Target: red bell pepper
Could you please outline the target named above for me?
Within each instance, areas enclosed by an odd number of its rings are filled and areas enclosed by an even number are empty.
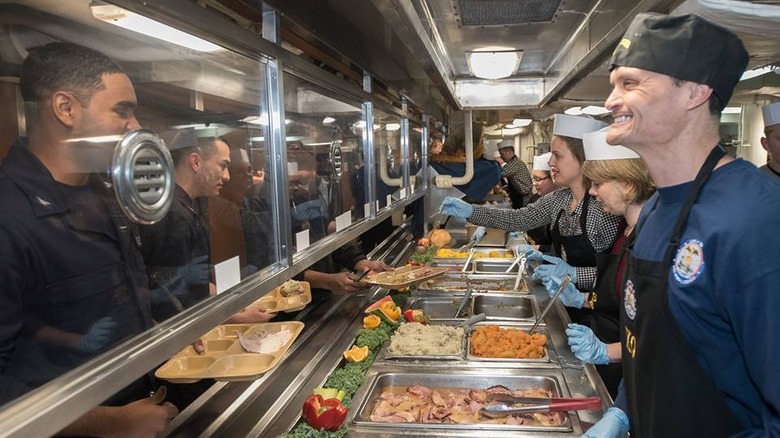
[[[320,431],[324,430],[334,432],[338,430],[343,424],[347,415],[347,408],[336,398],[323,399],[322,395],[312,395],[305,400],[303,407],[303,420],[310,426]]]
[[[409,309],[404,312],[404,317],[407,322],[417,322],[425,325],[429,322],[429,318],[424,314],[422,310],[416,309]]]

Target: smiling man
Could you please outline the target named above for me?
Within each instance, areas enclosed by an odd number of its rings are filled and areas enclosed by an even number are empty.
[[[775,314],[780,305],[776,275],[780,274],[780,258],[766,252],[780,247],[780,235],[763,231],[780,229],[780,185],[748,162],[726,156],[718,136],[719,118],[749,60],[738,36],[697,16],[673,16],[642,13],[635,18],[613,54],[610,80],[614,88],[605,105],[615,116],[606,140],[632,148],[643,158],[659,190],[644,206],[637,225],[637,238],[629,250],[625,276],[618,282],[624,294],[621,308],[624,388],[602,420],[586,433],[587,437],[623,437],[631,425],[632,437],[676,437],[777,436],[780,432],[780,384],[777,368],[780,320]]]

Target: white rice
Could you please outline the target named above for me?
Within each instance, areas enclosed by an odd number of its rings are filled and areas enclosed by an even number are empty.
[[[393,334],[387,351],[390,355],[399,356],[423,356],[446,355],[460,355],[462,351],[462,346],[465,330],[461,327],[455,327],[440,325],[426,325],[413,322],[402,324]]]

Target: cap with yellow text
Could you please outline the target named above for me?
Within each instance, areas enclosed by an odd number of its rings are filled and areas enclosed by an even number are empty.
[[[613,53],[611,60],[611,70],[621,66],[638,68],[673,77],[682,80],[708,85],[721,102],[721,111],[731,98],[735,86],[739,80],[747,65],[749,56],[738,36],[730,31],[695,15],[672,16],[655,13],[643,13],[636,16]]]

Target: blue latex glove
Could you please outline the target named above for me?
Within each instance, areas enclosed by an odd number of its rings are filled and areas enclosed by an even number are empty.
[[[582,435],[582,438],[624,438],[629,430],[629,421],[625,413],[617,407],[610,407],[599,421]]]
[[[104,317],[94,323],[86,334],[82,335],[77,346],[78,350],[87,353],[94,353],[102,349],[107,346],[113,337],[117,324],[112,317]]]
[[[487,230],[487,228],[482,226],[478,226],[474,231],[471,237],[470,242],[471,244],[475,245],[485,237]]]
[[[567,307],[580,309],[585,306],[586,299],[586,295],[582,293],[574,286],[573,282],[570,282],[564,289],[559,296],[559,298],[563,304]],[[549,277],[543,281],[543,283],[548,292],[551,297],[555,294],[562,281],[562,279],[555,277]]]
[[[574,323],[570,323],[566,331],[568,338],[568,343],[576,357],[582,362],[587,363],[605,365],[609,363],[609,359],[607,353],[607,345],[598,339],[592,330],[588,327]]]
[[[185,265],[178,268],[176,272],[176,277],[183,280],[187,284],[204,284],[209,282],[210,278],[210,269],[208,263],[207,264],[208,255],[204,255],[195,258]]]
[[[322,206],[319,199],[315,199],[298,204],[293,204],[292,212],[293,218],[299,221],[310,220],[323,216]]]
[[[473,207],[472,205],[454,197],[446,197],[442,202],[439,213],[462,219],[469,219],[473,212]]]
[[[561,280],[567,274],[571,274],[571,283],[576,283],[577,280],[576,275],[576,269],[568,264],[560,258],[552,256],[544,255],[543,260],[551,264],[544,264],[537,267],[532,275],[532,278],[544,282],[548,281],[552,277],[556,277]]]
[[[519,244],[514,249],[516,255],[522,254],[526,256],[526,260],[530,261],[532,260],[539,261],[543,261],[543,254],[531,245],[525,244]]]

